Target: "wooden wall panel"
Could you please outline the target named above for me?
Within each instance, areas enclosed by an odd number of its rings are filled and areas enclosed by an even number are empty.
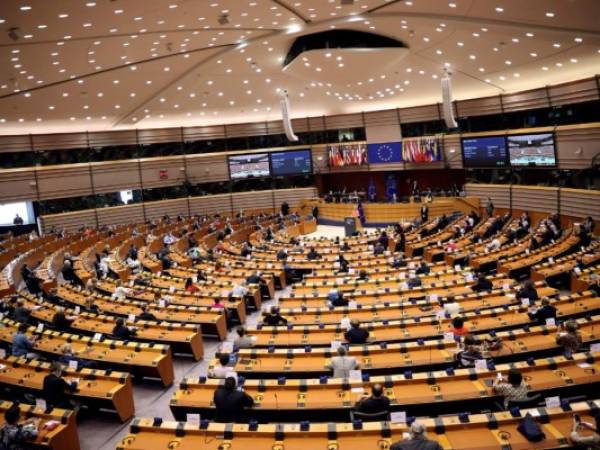
[[[522,186],[512,185],[512,207],[519,210],[528,211],[544,212],[549,214],[558,212],[558,188],[530,186]]]
[[[31,151],[31,139],[30,135],[16,135],[11,136],[0,136],[0,153],[7,153],[27,151]]]
[[[256,191],[244,192],[232,194],[233,211],[236,213],[243,208],[244,211],[255,210],[262,210],[275,208],[273,191],[269,190],[264,191]]]
[[[137,130],[120,130],[117,131],[93,132],[88,134],[89,143],[91,148],[100,148],[108,146],[129,145],[135,145],[138,143]]]
[[[184,128],[183,131],[184,142],[191,142],[201,140],[208,140],[221,139],[226,137],[225,131],[225,127],[222,125],[218,125],[214,126],[194,127]]]
[[[184,156],[171,156],[173,157],[153,158],[148,158],[140,159],[142,178],[142,184],[145,189],[177,185],[181,185],[185,180],[185,164],[183,160]],[[166,178],[162,178],[161,174],[166,171]]]
[[[488,197],[490,198],[495,207],[510,209],[510,185],[480,184],[468,183],[464,186],[467,197],[479,197],[482,209],[487,205]]]
[[[214,195],[190,198],[190,207],[192,215],[198,214],[201,215],[205,215],[219,213],[231,213],[232,211],[231,194],[221,194],[217,195]]]
[[[144,206],[141,204],[133,204],[124,206],[101,208],[97,210],[98,221],[100,226],[107,225],[121,225],[144,222]]]
[[[279,208],[282,202],[285,201],[293,208],[300,206],[303,199],[307,199],[316,198],[318,194],[316,188],[312,187],[308,188],[298,188],[294,189],[274,190],[273,195],[275,208]]]
[[[34,150],[61,150],[83,148],[88,148],[88,137],[86,133],[64,133],[60,134],[32,135],[31,138]]]
[[[92,195],[92,189],[90,179],[90,166],[87,164],[72,164],[66,165],[39,167],[37,171],[38,188],[41,200]]]
[[[148,202],[144,203],[144,207],[146,219],[147,220],[161,219],[165,214],[175,218],[179,214],[186,216],[188,215],[188,207],[187,198],[179,198],[181,199],[176,199]]]
[[[560,194],[560,199],[561,215],[565,215],[582,218],[583,217],[591,216],[596,220],[600,220],[600,191],[571,189],[561,189]]]
[[[159,143],[182,142],[183,138],[182,128],[165,128],[161,129],[139,129],[137,135],[139,145]]]
[[[456,134],[450,135],[445,135],[443,139],[443,143],[442,147],[444,152],[446,163],[449,168],[455,169],[459,169],[463,168],[461,141],[460,135]]]
[[[94,163],[93,174],[94,189],[96,193],[114,193],[122,190],[139,189],[141,186],[139,176],[138,164],[137,160],[128,160],[124,161],[114,161],[102,163]]]
[[[267,134],[267,122],[256,122],[254,123],[236,124],[226,125],[225,130],[227,137],[235,137],[258,136]]]
[[[34,170],[30,169],[10,169],[6,170],[0,170],[0,203],[6,203],[16,201],[20,201],[37,200],[37,188],[35,178]]]
[[[358,113],[353,113],[355,114],[351,114],[328,116],[325,118],[326,128],[331,130],[349,128],[362,127],[364,124],[362,114]]]
[[[600,93],[596,79],[592,78],[584,80],[580,80],[573,82],[548,87],[551,99],[552,105],[561,105],[598,100]]]
[[[498,114],[502,113],[502,101],[500,96],[492,96],[483,98],[464,100],[456,102],[456,109],[458,117],[465,117]]]
[[[410,123],[415,122],[428,121],[441,120],[441,114],[440,116],[441,108],[437,103],[433,105],[428,105],[408,108],[404,108],[399,110],[400,119],[401,123]]]
[[[57,230],[66,229],[69,231],[77,231],[80,227],[88,225],[91,226],[96,226],[96,215],[93,209],[87,210],[57,214],[42,216],[40,218],[42,225],[43,232],[49,231],[54,226]]]
[[[560,127],[557,131],[556,135],[557,155],[559,167],[563,169],[580,169],[589,168],[593,157],[600,152],[600,126],[596,125],[590,126]]]
[[[187,173],[189,181],[193,183],[201,183],[219,181],[227,181],[229,177],[227,158],[226,154],[208,154],[204,155],[188,155],[186,158]]]
[[[502,100],[503,110],[506,112],[520,111],[521,110],[549,107],[550,105],[546,89],[544,88],[509,94],[502,95]]]

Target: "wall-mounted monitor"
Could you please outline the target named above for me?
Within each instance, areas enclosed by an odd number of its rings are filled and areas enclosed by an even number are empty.
[[[268,153],[257,153],[251,154],[228,156],[230,179],[236,179],[253,178],[266,177],[270,176],[269,155]]]
[[[503,167],[507,166],[508,162],[506,144],[506,138],[503,136],[491,136],[487,137],[482,137],[466,138],[462,139],[462,148],[464,167],[475,167],[488,168]]]
[[[507,136],[507,145],[509,153],[509,158],[511,166],[523,167],[532,166],[547,167],[556,165],[556,158],[554,133],[541,133],[539,134],[513,135]]]
[[[34,224],[36,220],[32,202],[28,201],[29,202],[22,202],[6,203],[0,204],[0,226],[9,226],[15,224],[15,220],[18,216],[21,220],[17,220],[18,224],[22,222],[23,225],[30,224]]]
[[[273,176],[286,176],[308,174],[312,173],[312,167],[311,152],[308,148],[299,150],[276,152],[270,154],[271,158],[271,166]]]

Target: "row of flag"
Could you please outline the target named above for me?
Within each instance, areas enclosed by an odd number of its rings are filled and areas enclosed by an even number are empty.
[[[406,139],[401,142],[396,142],[372,144],[368,144],[368,162],[371,164],[378,164],[399,163],[403,162],[412,163],[421,163],[438,161],[442,161],[442,156],[440,140],[434,136],[422,137]]]
[[[367,148],[365,144],[335,144],[327,146],[330,167],[340,167],[356,165],[363,165],[367,164]]]

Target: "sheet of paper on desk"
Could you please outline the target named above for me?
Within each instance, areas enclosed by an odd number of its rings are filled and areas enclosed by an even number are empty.
[[[480,359],[475,361],[475,368],[478,369],[483,370],[487,370],[487,361],[484,359]]]
[[[577,364],[577,366],[583,369],[591,368],[592,366],[591,364],[583,362],[584,363],[581,363]]]
[[[560,401],[560,397],[558,396],[552,396],[554,397],[549,397],[545,398],[545,403],[547,408],[557,408],[561,406]]]
[[[200,425],[200,415],[198,414],[186,414],[186,420],[188,424],[192,426],[197,427]]]
[[[349,373],[349,379],[352,380],[362,380],[362,371],[360,370],[350,370]]]
[[[357,393],[361,394],[364,393],[364,388],[362,387],[355,387],[350,389],[352,393]]]
[[[391,412],[391,423],[396,423],[394,424],[402,423],[406,423],[406,412],[404,411],[399,411],[395,412]]]
[[[590,352],[600,352],[600,343],[595,343],[590,345]]]

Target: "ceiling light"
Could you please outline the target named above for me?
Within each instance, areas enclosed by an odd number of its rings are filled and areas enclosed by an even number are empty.
[[[28,11],[32,9],[32,7],[27,5],[23,5],[25,6],[21,6],[20,9],[22,11]]]
[[[525,34],[527,35],[525,36],[530,37],[534,37],[534,33],[529,32]]]
[[[500,13],[504,12],[504,8],[500,7],[497,7],[495,8],[496,12]]]
[[[450,2],[448,6],[451,8],[455,8],[457,7],[456,3]]]
[[[96,3],[94,2],[87,2],[86,5],[88,7],[95,7],[96,5]]]
[[[577,43],[582,43],[583,41],[583,39],[579,37],[575,37],[577,38],[574,38],[574,41]]]
[[[551,18],[555,17],[555,14],[552,12],[546,12],[546,17]]]

